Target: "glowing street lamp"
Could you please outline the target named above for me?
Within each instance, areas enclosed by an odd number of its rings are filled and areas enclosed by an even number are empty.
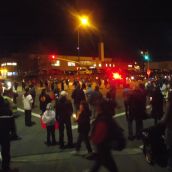
[[[80,21],[81,25],[86,26],[87,26],[89,25],[89,21],[87,16],[84,16],[80,18]]]

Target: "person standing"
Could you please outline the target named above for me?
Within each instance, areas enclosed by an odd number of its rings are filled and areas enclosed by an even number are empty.
[[[170,169],[168,170],[172,172],[172,92],[169,92],[168,104],[167,105],[167,110],[160,123],[163,123],[161,124],[165,125],[166,129],[166,142],[168,153],[168,161],[167,168]]]
[[[72,96],[71,96],[73,100],[75,111],[76,114],[77,112],[79,109],[79,108],[81,101],[84,101],[85,100],[85,96],[84,91],[80,88],[80,84],[79,83],[72,93]]]
[[[154,123],[155,125],[159,122],[157,121],[160,120],[162,118],[163,114],[163,96],[159,87],[157,86],[158,87],[154,87],[152,94],[152,98],[151,102],[152,108],[151,115],[154,119]]]
[[[71,118],[73,111],[72,105],[71,101],[67,99],[67,93],[66,91],[62,91],[60,94],[60,98],[56,100],[55,111],[56,109],[56,118],[58,122],[59,120],[59,140],[60,148],[62,149],[66,148],[64,146],[64,128],[66,127],[67,136],[68,140],[68,144],[67,146],[68,148],[72,148],[73,146],[73,139],[71,123]]]
[[[54,145],[56,144],[55,133],[55,125],[56,119],[55,110],[54,112],[53,107],[51,103],[48,103],[46,109],[47,110],[43,113],[42,120],[46,125],[47,131],[47,140],[46,144],[49,146],[50,145]],[[52,142],[50,138],[50,137],[52,137]]]
[[[46,110],[47,104],[51,102],[51,100],[50,96],[46,93],[46,89],[42,89],[41,93],[39,97],[40,107],[41,112],[42,110],[42,115]]]
[[[96,115],[96,105],[102,98],[103,97],[101,91],[100,93],[99,88],[97,85],[94,90],[95,91],[91,91],[93,92],[91,93],[89,102],[91,111],[92,113],[92,119],[94,119]]]
[[[22,81],[22,91],[25,90],[26,84],[24,78]]]
[[[11,98],[11,90],[4,90],[3,96],[4,100],[8,102],[9,103],[9,107],[12,113],[11,120],[11,129],[10,136],[10,140],[18,140],[22,138],[18,136],[17,131],[15,120],[14,112],[18,109],[17,108],[16,103],[15,105]]]
[[[0,84],[0,141],[1,151],[2,161],[1,166],[2,164],[2,170],[5,172],[10,170],[10,140],[11,124],[12,112],[10,108],[9,102],[3,98],[2,94],[3,90],[1,82]]]
[[[109,107],[109,111],[112,115],[113,117],[115,114],[115,109],[117,104],[116,101],[116,87],[115,86],[111,86],[109,91],[108,91],[106,95],[106,99],[108,100]]]
[[[133,130],[133,120],[135,120],[136,126],[136,135],[135,135],[137,139],[140,139],[141,137],[141,132],[143,128],[143,119],[145,118],[146,110],[146,94],[141,84],[140,87],[133,90],[130,95],[129,98],[129,102],[128,100],[129,106],[129,112],[127,117],[128,125],[128,130],[129,134],[128,138],[129,140],[133,140],[134,139]]]
[[[32,107],[33,109],[35,107],[35,103],[36,93],[34,84],[32,83],[30,86],[30,95],[32,96],[33,104],[32,102]]]
[[[27,126],[31,126],[32,125],[31,116],[32,107],[33,101],[32,97],[29,91],[29,88],[26,88],[25,90],[25,94],[23,96],[23,102],[25,113],[25,125]]]

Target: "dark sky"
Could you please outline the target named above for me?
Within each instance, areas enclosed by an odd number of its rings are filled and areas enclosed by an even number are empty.
[[[0,2],[0,54],[15,52],[27,52],[48,53],[69,54],[73,55],[77,54],[76,50],[77,42],[76,22],[69,12],[70,10],[77,11],[81,13],[88,12],[98,29],[97,31],[90,30],[87,32],[81,30],[81,55],[98,55],[97,45],[99,40],[103,40],[105,43],[105,55],[108,56],[120,58],[133,58],[137,57],[141,49],[149,51],[154,59],[159,58],[168,58],[172,57],[172,15],[170,1],[164,0],[85,0],[5,0]]]

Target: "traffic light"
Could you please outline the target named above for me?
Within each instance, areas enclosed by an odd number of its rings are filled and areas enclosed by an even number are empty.
[[[150,59],[149,55],[147,54],[144,55],[144,60],[149,61]]]

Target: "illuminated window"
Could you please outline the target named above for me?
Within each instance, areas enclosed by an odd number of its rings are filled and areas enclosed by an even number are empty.
[[[7,72],[7,76],[12,76],[13,74],[13,72]]]
[[[106,67],[108,67],[108,64],[106,64]]]
[[[99,67],[102,67],[101,63],[100,65],[99,63]]]
[[[113,65],[109,64],[109,68],[110,67]]]
[[[128,65],[129,69],[130,68],[134,67],[132,65]]]
[[[75,62],[68,62],[68,66],[75,66]]]
[[[2,63],[1,66],[6,66],[7,64],[6,63]]]
[[[115,64],[113,64],[113,67],[115,67]]]
[[[94,67],[96,67],[96,64],[94,64]]]

